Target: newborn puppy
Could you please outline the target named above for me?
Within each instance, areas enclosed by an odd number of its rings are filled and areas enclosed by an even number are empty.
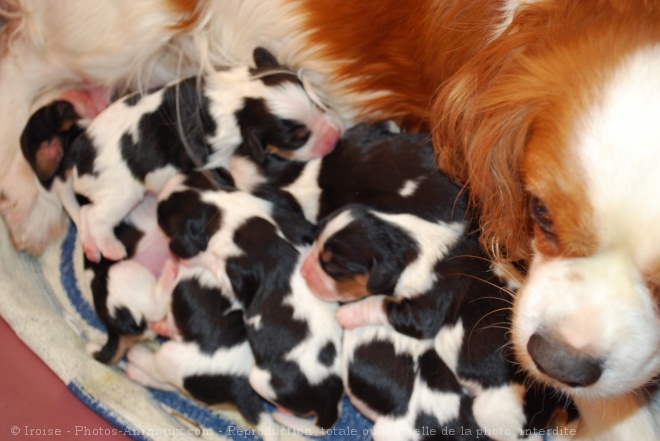
[[[288,199],[290,206],[303,213],[310,222],[316,223],[335,210],[351,203],[362,203],[391,212],[405,212],[414,214],[428,220],[461,220],[466,211],[465,199],[457,198],[460,189],[437,170],[437,161],[428,135],[395,133],[387,122],[375,124],[361,124],[346,131],[333,151],[323,157],[306,162],[287,160],[267,154],[263,162],[256,163],[245,148],[239,147],[232,158],[230,170],[239,189],[264,197],[277,193],[284,199]],[[447,210],[445,203],[438,208],[434,203],[438,200],[457,201],[454,210]]]
[[[408,213],[393,214],[375,210],[360,204],[352,204],[338,210],[320,223],[316,242],[304,262],[302,272],[311,290],[319,297],[327,301],[349,301],[369,297],[364,300],[343,306],[338,313],[338,318],[344,327],[353,328],[368,323],[389,325],[398,331],[416,338],[433,338],[443,323],[437,317],[443,317],[455,297],[481,283],[462,275],[464,262],[458,259],[465,255],[481,256],[477,243],[464,238],[466,227],[464,222],[439,220],[432,222]],[[451,217],[452,203],[443,204],[447,217]],[[439,211],[443,200],[437,200],[434,209]],[[374,294],[382,294],[386,296],[367,297]]]
[[[148,191],[158,193],[168,179],[179,170],[185,171],[200,167],[211,168],[229,165],[230,155],[242,143],[258,163],[266,151],[296,159],[306,160],[323,155],[332,150],[342,130],[337,118],[321,109],[309,96],[296,76],[277,63],[274,57],[264,49],[259,48],[254,51],[255,69],[246,66],[217,71],[202,78],[191,78],[140,94],[127,96],[112,104],[92,121],[87,128],[68,145],[64,144],[70,137],[60,135],[70,124],[71,110],[59,102],[53,104],[55,111],[61,111],[61,124],[53,124],[58,142],[45,143],[25,142],[22,147],[24,154],[42,181],[70,175],[72,191],[87,198],[91,203],[80,208],[79,216],[74,206],[70,211],[79,228],[85,252],[90,260],[97,261],[101,255],[112,260],[119,260],[126,256],[125,246],[113,235],[113,229]],[[32,131],[32,120],[24,130]],[[81,130],[74,124],[69,130]]]
[[[310,292],[300,273],[303,246],[297,246],[287,239],[273,215],[273,204],[250,194],[225,188],[213,191],[195,189],[180,180],[167,185],[159,205],[159,223],[171,240],[170,249],[188,264],[200,264],[210,269],[223,286],[227,286],[244,308],[248,339],[255,357],[255,364],[249,376],[250,385],[263,397],[281,409],[272,415],[278,422],[319,435],[336,423],[343,391],[339,362],[342,331],[335,319],[336,304],[322,301]]]
[[[341,306],[337,314],[338,321],[347,328],[355,328],[365,325],[378,325],[418,339],[435,339],[435,351],[473,397],[471,411],[478,426],[493,439],[509,439],[531,429],[546,429],[553,411],[567,404],[553,392],[540,388],[525,389],[526,378],[515,363],[509,342],[511,294],[492,270],[491,263],[482,252],[476,235],[465,235],[459,224],[430,223],[410,214],[388,214],[355,203],[337,211],[321,223],[316,244],[303,265],[303,272],[310,287],[322,299],[344,301],[361,299]]]
[[[472,413],[472,399],[458,382],[454,374],[434,350],[432,340],[421,340],[408,337],[382,326],[367,326],[348,331],[344,335],[342,354],[343,378],[346,392],[354,406],[364,415],[374,422],[372,432],[374,441],[416,441],[420,439],[462,439],[466,435],[471,438],[487,439],[480,431]]]
[[[99,262],[93,262],[84,257],[85,280],[91,291],[96,313],[108,331],[108,339],[104,346],[98,350],[92,349],[94,357],[99,361],[105,363],[114,363],[120,359],[128,347],[141,337],[147,329],[148,323],[159,320],[164,316],[166,305],[158,301],[159,294],[156,282],[166,261],[171,255],[168,248],[169,241],[157,224],[157,199],[148,195],[115,229],[115,233],[127,250],[128,259],[117,262],[102,258]]]
[[[159,333],[170,338],[155,353],[143,345],[135,346],[128,352],[127,376],[144,386],[167,390],[182,390],[208,405],[232,404],[239,410],[247,422],[256,427],[266,440],[276,439],[273,420],[265,410],[262,401],[249,385],[248,376],[254,364],[254,360],[247,337],[241,305],[219,285],[216,277],[203,267],[184,267],[170,261],[163,271],[160,290],[167,305],[167,315],[158,328]],[[157,323],[153,323],[152,328],[156,329]]]

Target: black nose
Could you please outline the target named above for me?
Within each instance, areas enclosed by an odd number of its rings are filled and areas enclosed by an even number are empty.
[[[584,387],[596,383],[602,374],[602,362],[597,358],[579,353],[577,350],[560,341],[538,332],[530,337],[527,347],[528,352],[539,370],[545,374],[571,387]]]

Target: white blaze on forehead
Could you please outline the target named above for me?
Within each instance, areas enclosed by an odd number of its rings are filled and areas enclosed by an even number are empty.
[[[515,15],[521,6],[538,2],[540,0],[505,0],[500,10],[502,14],[502,19],[499,25],[495,27],[492,37],[493,40],[500,36],[503,31],[511,24]]]
[[[606,82],[597,101],[586,113],[575,128],[575,144],[579,162],[583,168],[588,187],[587,193],[593,209],[596,231],[603,246],[623,246],[635,251],[635,257],[640,265],[657,255],[660,244],[660,231],[658,227],[660,210],[660,44],[643,48],[624,59]]]
[[[403,197],[408,197],[413,195],[419,186],[419,182],[416,180],[406,180],[403,185],[399,191],[399,195]]]
[[[338,215],[329,222],[325,227],[319,237],[317,241],[320,246],[324,246],[324,245],[327,240],[338,232],[342,230],[352,222],[356,220],[350,210],[345,210]]]

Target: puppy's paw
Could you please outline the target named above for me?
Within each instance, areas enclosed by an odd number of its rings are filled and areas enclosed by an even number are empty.
[[[105,238],[99,242],[99,248],[104,257],[109,260],[113,260],[117,261],[124,260],[127,254],[126,252],[126,248],[120,241],[113,237],[112,238],[108,237],[109,238]]]
[[[127,253],[126,249],[122,243],[117,239],[113,237],[108,237],[102,239],[99,243],[99,249],[101,254],[107,259],[113,261],[121,261],[127,257]]]
[[[171,337],[171,335],[167,319],[164,319],[159,321],[151,323],[149,326],[149,329],[159,336],[166,337]]]
[[[126,367],[126,373],[128,378],[142,385],[147,386],[151,385],[153,383],[153,379],[145,372],[136,365],[129,362]]]
[[[353,329],[361,326],[370,325],[389,325],[383,308],[385,296],[379,295],[374,295],[361,300],[346,304],[339,307],[336,313],[336,319],[343,328],[348,329]]]
[[[90,236],[82,238],[82,247],[86,257],[89,261],[97,263],[101,260],[101,254],[98,248],[92,238]]]

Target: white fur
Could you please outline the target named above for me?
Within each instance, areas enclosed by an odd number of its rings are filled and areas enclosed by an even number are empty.
[[[320,207],[320,201],[321,189],[318,183],[318,178],[322,163],[322,159],[314,159],[307,162],[299,178],[287,187],[282,188],[282,190],[291,193],[301,205],[305,218],[311,222],[317,222],[318,214]]]
[[[528,340],[538,329],[549,329],[568,346],[603,360],[603,372],[598,381],[586,387],[574,388],[558,385],[575,397],[582,415],[581,434],[586,439],[657,439],[660,415],[644,408],[647,392],[640,389],[660,372],[660,320],[657,314],[657,300],[646,284],[650,269],[657,269],[660,258],[660,235],[657,222],[660,217],[660,201],[657,197],[660,180],[656,167],[660,160],[660,126],[654,117],[660,113],[660,45],[641,49],[626,59],[606,82],[599,96],[577,121],[571,142],[576,162],[580,166],[589,201],[598,248],[592,255],[582,258],[545,257],[537,253],[531,265],[528,277],[515,302],[513,337],[525,367],[542,379],[553,384],[558,383],[537,370],[526,350]],[[612,422],[607,431],[602,428],[604,418]]]
[[[437,352],[453,372],[457,371],[459,356],[465,334],[465,330],[461,318],[452,326],[446,325],[441,328],[435,338],[435,347]]]
[[[260,174],[256,165],[253,160],[238,156],[232,156],[230,160],[230,172],[238,189],[251,194],[258,186],[267,182],[267,179]]]
[[[404,197],[408,197],[413,196],[419,185],[419,181],[417,180],[406,180],[401,188],[398,192],[400,196]]]
[[[429,222],[417,216],[409,214],[389,214],[371,211],[378,217],[406,231],[415,241],[419,248],[419,254],[416,260],[406,267],[400,277],[394,290],[397,296],[404,298],[414,296],[429,289],[436,280],[433,268],[437,262],[443,258],[464,233],[465,227],[462,223]]]
[[[302,258],[300,258],[291,280],[291,294],[285,298],[283,303],[293,307],[293,319],[303,321],[309,326],[309,335],[288,353],[283,358],[299,365],[301,370],[312,385],[318,384],[330,375],[339,372],[339,356],[336,357],[332,366],[326,366],[318,360],[319,349],[323,347],[326,343],[331,342],[338,351],[341,346],[342,329],[335,319],[336,303],[323,301],[317,297],[311,292],[302,276],[300,269]]]

